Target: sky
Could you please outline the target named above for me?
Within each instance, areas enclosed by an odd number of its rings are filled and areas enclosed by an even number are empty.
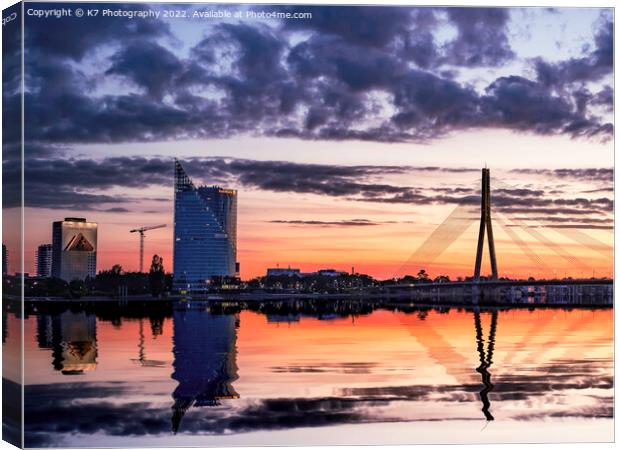
[[[173,158],[178,157],[196,183],[238,189],[238,255],[243,280],[264,274],[268,267],[296,267],[306,271],[328,268],[366,273],[382,279],[426,269],[433,275],[471,276],[476,248],[480,168],[491,168],[492,207],[500,276],[612,276],[613,228],[613,10],[597,8],[492,8],[175,5],[181,17],[164,18],[164,5],[35,3],[38,10],[66,7],[101,10],[97,17],[25,17],[25,271],[33,273],[36,246],[51,241],[51,221],[77,215],[98,223],[98,271],[119,263],[126,270],[138,270],[138,237],[128,231],[139,226],[167,224],[147,234],[145,255],[163,254],[165,270],[172,271]],[[419,247],[455,209],[462,220],[459,237],[440,240],[451,244],[432,260],[420,259]],[[18,180],[20,161],[18,128],[4,123],[4,180]],[[8,114],[19,110],[18,65],[4,63],[3,101]],[[249,11],[311,13],[311,19],[248,19]],[[5,182],[3,205],[6,224],[19,205],[19,193]],[[149,18],[103,17],[103,10],[149,13]],[[18,252],[14,227],[4,227],[3,239],[12,254]],[[231,13],[224,19],[194,18],[207,10]]]

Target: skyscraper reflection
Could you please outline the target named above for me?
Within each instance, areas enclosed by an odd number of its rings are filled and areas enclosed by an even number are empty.
[[[172,430],[175,434],[179,429],[182,418],[191,406],[213,406],[219,404],[218,400],[239,397],[231,384],[237,379],[236,347],[237,329],[239,322],[238,315],[214,315],[204,310],[192,309],[175,310],[173,314],[174,343],[173,352],[174,357],[172,378],[179,383],[172,395],[174,400],[172,420]]]
[[[53,367],[64,375],[76,375],[95,370],[97,366],[96,316],[82,311],[77,313],[67,310],[62,313],[53,315],[43,315],[37,316],[37,342],[40,348],[47,348],[52,349]]]

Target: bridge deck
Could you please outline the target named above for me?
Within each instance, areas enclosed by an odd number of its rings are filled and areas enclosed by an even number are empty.
[[[406,284],[398,284],[384,285],[383,288],[420,288],[424,289],[431,288],[475,287],[498,287],[521,286],[578,286],[601,285],[613,285],[613,280],[609,279],[585,279],[583,280],[536,280],[532,281],[524,280],[491,280],[469,281],[456,282],[428,283]]]

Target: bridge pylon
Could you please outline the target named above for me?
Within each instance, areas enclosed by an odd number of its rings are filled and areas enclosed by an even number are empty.
[[[485,230],[486,228],[488,239],[490,260],[493,279],[497,279],[498,275],[496,258],[491,219],[490,183],[490,170],[487,168],[482,168],[481,210],[480,227],[479,232],[475,265],[474,276],[474,281],[479,281],[484,244]]]

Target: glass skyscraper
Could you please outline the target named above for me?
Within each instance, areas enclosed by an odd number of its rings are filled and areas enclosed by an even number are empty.
[[[175,159],[174,201],[174,290],[186,290],[190,292],[205,291],[213,277],[235,276],[237,272],[237,191],[214,186],[208,187],[203,186],[195,187],[192,181],[183,168],[179,161]]]

